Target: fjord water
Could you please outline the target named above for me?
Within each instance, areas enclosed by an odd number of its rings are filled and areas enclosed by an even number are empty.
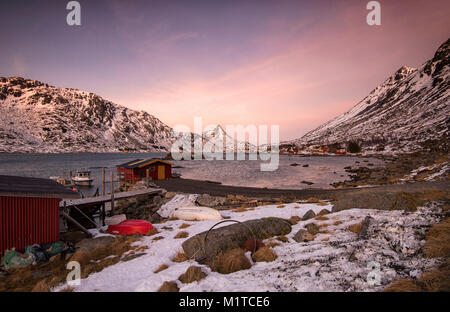
[[[307,156],[307,157],[280,155],[279,164],[277,171],[261,172],[260,167],[261,160],[202,160],[172,161],[175,165],[173,171],[181,174],[183,178],[217,181],[227,185],[261,187],[287,189],[320,188],[330,187],[330,183],[346,180],[348,175],[344,168],[348,166],[359,167],[371,162],[375,166],[381,165],[383,161],[372,158],[365,158],[366,163],[360,158],[349,156]],[[72,154],[0,154],[0,174],[47,178],[54,176],[68,177],[68,169],[74,174],[77,169],[89,169],[94,180],[93,188],[81,188],[82,192],[87,196],[94,194],[97,188],[101,191],[102,167],[106,167],[106,181],[110,182],[110,171],[114,170],[116,176],[116,165],[136,159],[164,157],[165,153],[77,153]],[[314,183],[308,186],[301,181],[308,181]],[[109,192],[109,183],[106,183],[106,191]],[[294,162],[298,166],[291,166]]]

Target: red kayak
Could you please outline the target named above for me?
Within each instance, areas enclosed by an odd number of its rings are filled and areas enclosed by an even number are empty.
[[[140,234],[144,235],[146,234],[153,229],[153,227],[151,223],[143,220],[127,220],[115,225],[109,225],[107,231],[108,232],[112,234],[131,235],[136,234]]]

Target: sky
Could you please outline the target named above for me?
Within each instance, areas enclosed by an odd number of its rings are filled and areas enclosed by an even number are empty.
[[[145,110],[170,126],[182,124],[193,128],[194,116],[203,117],[203,124],[238,125],[279,125],[281,140],[294,139],[348,110],[403,65],[418,67],[432,56],[437,48],[448,39],[450,32],[450,2],[446,0],[398,0],[381,1],[381,26],[369,26],[366,21],[368,0],[266,1],[218,1],[81,0],[81,26],[69,26],[66,22],[68,0],[42,0],[36,1],[16,0],[2,2],[0,13],[0,77],[20,76],[45,82],[58,87],[75,88],[95,93],[118,104],[137,110]]]

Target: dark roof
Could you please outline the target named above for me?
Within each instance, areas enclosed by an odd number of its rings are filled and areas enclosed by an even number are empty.
[[[64,186],[54,181],[49,179],[37,178],[14,176],[0,175],[0,196],[25,197],[55,198],[79,198],[79,194]]]
[[[169,162],[158,158],[149,158],[147,159],[137,159],[118,165],[117,166],[117,167],[124,168],[131,168],[144,167],[148,165],[150,165],[157,162],[164,163],[170,165],[172,165],[173,164]]]

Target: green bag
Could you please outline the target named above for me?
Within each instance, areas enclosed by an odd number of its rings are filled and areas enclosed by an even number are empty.
[[[22,268],[32,264],[36,259],[35,255],[33,253],[27,254],[23,254],[27,257],[23,257],[22,255],[15,251],[7,251],[6,250],[5,255],[2,259],[2,264],[6,266],[8,268],[16,269],[18,268]]]

